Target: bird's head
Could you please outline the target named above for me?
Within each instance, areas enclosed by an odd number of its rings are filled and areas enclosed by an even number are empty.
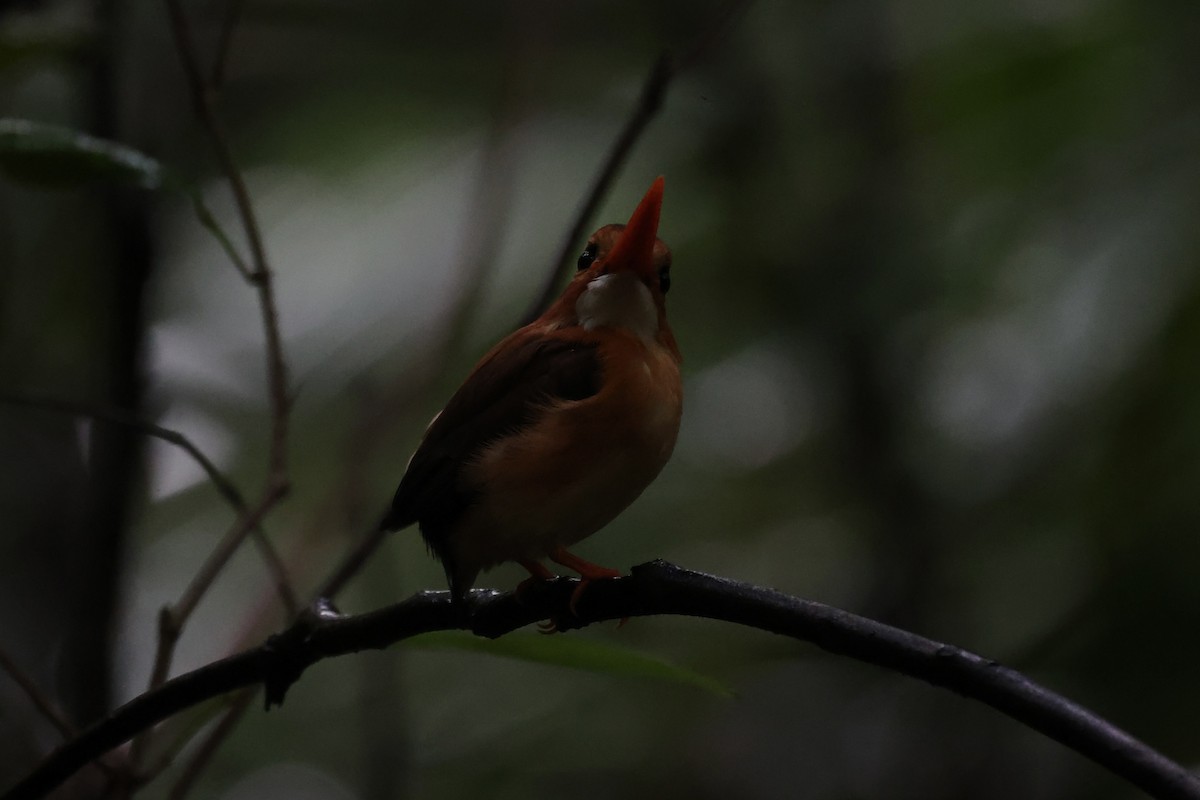
[[[657,236],[663,192],[664,180],[659,176],[644,196],[627,223],[606,225],[592,234],[577,262],[577,273],[552,311],[562,324],[578,325],[587,330],[602,328],[623,328],[646,340],[659,340],[675,349],[666,318],[665,296],[670,286],[671,251]]]

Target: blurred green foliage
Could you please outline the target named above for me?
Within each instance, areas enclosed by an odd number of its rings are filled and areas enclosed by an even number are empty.
[[[601,564],[626,565],[659,557],[843,606],[1013,664],[1187,764],[1200,764],[1200,637],[1200,378],[1200,147],[1200,4],[1119,0],[995,4],[759,1],[672,88],[595,224],[622,220],[656,174],[668,177],[661,235],[676,251],[669,313],[685,355],[685,423],[674,460],[643,498],[580,551]],[[292,437],[294,493],[267,525],[303,586],[311,586],[385,505],[423,426],[483,350],[514,323],[543,277],[576,206],[660,51],[686,51],[720,13],[718,3],[395,3],[273,0],[241,6],[218,106],[263,222],[297,399]],[[1133,796],[1125,784],[1014,722],[941,691],[750,631],[684,619],[642,619],[545,641],[611,642],[716,678],[736,692],[732,700],[673,685],[446,650],[402,647],[316,665],[270,715],[252,710],[196,786],[195,797],[531,797],[1084,798]],[[0,7],[0,115],[95,133],[168,164],[195,185],[225,231],[238,230],[230,198],[190,104],[160,3],[39,1]],[[191,437],[249,492],[262,482],[267,408],[257,301],[197,219],[188,196],[141,194],[154,252],[147,291],[144,414]],[[92,184],[52,189],[0,182],[0,382],[2,390],[108,403],[118,242],[108,193]],[[78,422],[49,413],[0,408],[0,645],[64,703],[90,678],[63,654],[88,518],[89,454]],[[117,701],[140,692],[150,671],[157,607],[176,598],[231,516],[188,459],[152,441],[119,565],[120,605],[111,639]],[[248,547],[227,570],[184,633],[178,669],[200,665],[280,624],[264,569]],[[340,605],[358,612],[444,582],[414,533],[394,537]],[[0,679],[0,781],[7,782],[56,740],[14,687]],[[215,54],[226,4],[188,3],[203,53]],[[509,588],[520,572],[505,566],[485,580]],[[143,793],[166,796],[178,766]],[[66,178],[92,177],[93,162],[72,162]]]

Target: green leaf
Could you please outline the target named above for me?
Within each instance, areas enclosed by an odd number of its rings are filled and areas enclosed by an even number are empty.
[[[173,188],[180,188],[158,161],[132,148],[64,127],[20,119],[2,118],[0,122],[0,169],[15,180],[39,184],[70,185],[97,180],[117,181],[148,189],[158,189],[169,183]]]
[[[733,697],[733,691],[720,681],[647,654],[621,647],[576,636],[571,637],[516,633],[493,640],[461,632],[448,631],[426,633],[409,640],[409,645],[430,649],[449,649],[462,650],[616,676],[667,681],[691,686],[726,697]]]
[[[238,253],[229,236],[219,225],[205,204],[197,188],[155,159],[125,145],[105,140],[68,128],[20,119],[0,118],[0,170],[16,181],[51,186],[69,186],[97,180],[114,181],[152,190],[163,189],[179,192],[189,199],[200,223],[212,234],[242,274],[249,277],[251,271]]]
[[[95,36],[83,30],[68,30],[53,32],[44,31],[19,33],[10,30],[0,33],[0,72],[25,68],[35,68],[41,64],[47,64],[67,66],[89,55]]]

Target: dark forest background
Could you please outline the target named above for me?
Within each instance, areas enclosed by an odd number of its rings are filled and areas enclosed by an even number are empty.
[[[1123,0],[993,3],[753,2],[725,24],[720,3],[252,1],[204,2],[185,4],[206,63],[231,37],[217,108],[263,227],[294,390],[289,497],[264,523],[302,591],[310,588],[383,509],[425,424],[487,346],[514,325],[543,282],[579,205],[659,54],[696,52],[587,228],[624,219],[656,175],[667,176],[661,235],[675,252],[669,315],[685,356],[685,419],[674,461],[640,501],[578,552],[619,568],[658,557],[844,607],[997,658],[1091,708],[1185,764],[1200,764],[1200,224],[1200,3]],[[493,797],[1120,798],[1135,792],[1081,757],[982,706],[907,679],[760,633],[708,622],[658,617],[568,634],[651,655],[721,681],[735,697],[613,670],[573,670],[428,642],[323,663],[308,672],[279,711],[251,709],[199,778],[193,797]],[[84,178],[79,165],[31,162],[6,153],[0,183],[0,393],[124,409],[186,434],[246,491],[261,485],[269,419],[259,305],[183,193]],[[157,609],[175,599],[234,517],[203,473],[178,447],[70,414],[0,406],[0,647],[80,724],[144,690],[154,659]],[[58,124],[150,153],[192,186],[243,250],[232,198],[192,107],[164,6],[125,0],[30,0],[0,3],[0,116]],[[199,606],[180,639],[176,670],[200,666],[284,623],[261,560],[247,544]],[[413,531],[392,537],[339,603],[348,612],[374,608],[445,581]],[[0,675],[0,783],[8,785],[60,739],[14,683]],[[164,797],[218,706],[208,706],[173,733],[184,752],[141,796]],[[511,589],[522,571],[505,566],[481,583]]]

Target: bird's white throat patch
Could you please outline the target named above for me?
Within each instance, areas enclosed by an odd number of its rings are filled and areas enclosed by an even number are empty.
[[[576,314],[585,331],[601,327],[618,327],[627,329],[644,339],[653,340],[658,333],[658,312],[649,289],[630,272],[618,272],[602,275],[591,280],[576,303]]]

